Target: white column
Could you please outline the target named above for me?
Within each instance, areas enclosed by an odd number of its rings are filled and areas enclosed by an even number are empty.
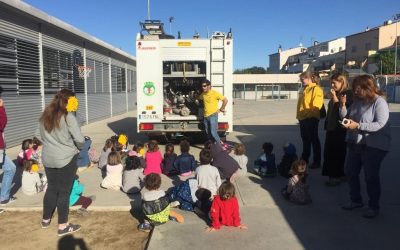
[[[45,108],[45,101],[44,84],[44,71],[43,66],[44,68],[43,61],[43,51],[42,40],[42,36],[41,29],[38,34],[39,34],[39,55],[40,73],[40,89],[42,105],[42,112]]]
[[[127,67],[127,63],[125,63],[125,83],[126,91],[125,89],[126,97],[126,111],[127,113],[129,111],[128,98],[129,100],[128,95],[128,81],[127,81],[128,79],[127,74],[128,72]]]
[[[83,53],[83,61],[85,73],[84,76],[84,88],[85,104],[86,118],[85,116],[86,122],[87,125],[89,123],[88,118],[88,103],[87,86],[87,82],[86,65],[86,49],[84,44]]]
[[[109,83],[110,99],[110,111],[111,117],[113,116],[112,105],[113,107],[112,102],[112,82],[111,75],[112,77],[111,70],[111,57],[109,57]]]

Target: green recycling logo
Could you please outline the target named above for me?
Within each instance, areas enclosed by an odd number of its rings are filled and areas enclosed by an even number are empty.
[[[155,91],[155,87],[153,82],[147,81],[149,82],[145,82],[143,89],[143,91],[146,96],[150,96],[154,95]]]

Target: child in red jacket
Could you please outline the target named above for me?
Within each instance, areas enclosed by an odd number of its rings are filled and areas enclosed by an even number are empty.
[[[238,201],[235,195],[235,188],[233,184],[228,181],[224,181],[221,185],[218,190],[218,195],[215,195],[212,204],[210,212],[210,216],[212,221],[211,226],[207,231],[214,231],[220,229],[221,225],[237,227],[241,229],[247,229],[246,225],[242,225],[239,213],[239,208]]]

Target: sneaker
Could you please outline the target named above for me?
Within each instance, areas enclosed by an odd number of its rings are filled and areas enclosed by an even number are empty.
[[[378,215],[379,211],[380,210],[375,210],[370,208],[368,209],[361,215],[365,218],[371,219],[376,217]]]
[[[71,234],[80,230],[81,228],[81,226],[79,225],[69,224],[65,227],[67,228],[62,229],[58,229],[58,236],[63,236],[69,234]]]
[[[41,225],[42,229],[45,229],[49,227],[51,222],[51,220],[50,220],[46,222],[42,220]]]
[[[79,208],[77,211],[78,214],[82,216],[88,216],[89,214],[90,213],[86,210],[88,209],[83,208]]]
[[[359,208],[363,207],[363,203],[361,203],[350,201],[350,202],[342,206],[343,211],[344,210],[349,210],[347,211],[353,210],[357,208]]]
[[[183,223],[184,221],[184,217],[180,214],[176,212],[171,210],[170,213],[169,217],[170,217],[171,220],[176,221],[180,223]]]
[[[174,208],[179,207],[180,203],[179,201],[174,201],[170,203],[170,206]]]
[[[321,167],[321,164],[319,163],[313,163],[308,167],[311,169],[317,169]]]
[[[10,197],[9,199],[1,201],[0,204],[0,205],[4,206],[15,201],[17,198],[15,197]]]
[[[152,228],[151,224],[147,223],[142,223],[138,226],[138,230],[145,232],[150,232]]]
[[[0,214],[4,212],[6,211],[4,209],[0,209]]]

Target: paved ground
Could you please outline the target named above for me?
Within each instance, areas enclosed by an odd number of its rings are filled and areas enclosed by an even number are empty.
[[[373,220],[367,220],[361,217],[362,210],[351,212],[345,212],[340,209],[340,205],[347,200],[347,185],[331,188],[323,186],[325,179],[320,176],[320,170],[311,170],[309,179],[314,203],[308,206],[295,206],[284,201],[280,195],[280,188],[286,184],[286,180],[279,177],[272,179],[261,179],[251,174],[238,180],[236,184],[239,193],[242,221],[250,228],[245,231],[227,228],[211,233],[205,233],[206,223],[192,213],[183,212],[186,220],[184,224],[168,223],[155,229],[148,249],[223,249],[227,248],[238,249],[248,248],[255,249],[398,249],[396,239],[400,222],[400,196],[396,194],[400,184],[397,180],[400,172],[397,166],[400,159],[397,146],[400,142],[400,105],[391,105],[392,135],[393,140],[392,149],[384,161],[382,169],[382,192],[381,213],[379,217]],[[269,141],[274,144],[277,162],[281,157],[282,145],[286,142],[293,142],[300,152],[300,137],[294,109],[297,104],[293,101],[247,101],[235,100],[234,118],[235,122],[234,132],[227,139],[231,141],[241,141],[246,145],[250,166],[261,150],[262,142]],[[80,178],[87,188],[85,193],[89,195],[95,194],[97,198],[91,207],[92,210],[98,209],[127,210],[138,207],[140,200],[138,196],[128,197],[122,193],[99,189],[101,178],[98,169],[92,169],[82,173]],[[144,137],[136,134],[135,112],[112,118],[82,127],[84,134],[91,136],[94,141],[94,147],[100,149],[105,139],[115,133],[127,133],[131,144],[138,140],[145,141]],[[18,200],[6,209],[13,210],[41,210],[42,196],[28,197],[17,191]],[[163,177],[163,189],[170,187],[177,181]],[[12,156],[16,156],[19,148],[13,148],[7,151]],[[193,146],[190,152],[197,157],[199,149]],[[325,141],[321,125],[321,141]],[[13,190],[18,190],[18,182]]]

